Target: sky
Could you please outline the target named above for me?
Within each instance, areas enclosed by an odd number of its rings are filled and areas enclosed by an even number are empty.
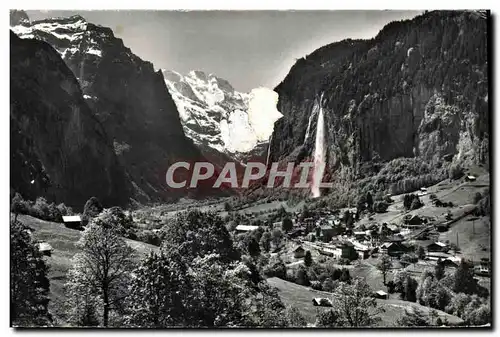
[[[192,70],[200,70],[228,80],[237,91],[248,92],[253,88],[260,87],[274,88],[280,83],[296,60],[327,44],[348,38],[359,39],[368,39],[374,37],[388,22],[413,18],[420,11],[246,11],[140,11],[136,10],[104,11],[40,11],[28,10],[27,12],[31,20],[60,16],[81,15],[89,22],[112,28],[116,36],[122,38],[126,46],[142,59],[152,62],[156,69],[166,69],[185,74]]]

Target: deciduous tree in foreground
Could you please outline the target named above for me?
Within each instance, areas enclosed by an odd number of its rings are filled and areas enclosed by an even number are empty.
[[[81,250],[73,257],[73,267],[68,273],[68,301],[81,304],[80,313],[85,313],[89,303],[75,300],[82,295],[81,289],[87,289],[89,297],[98,298],[102,306],[102,326],[108,327],[110,310],[121,310],[126,293],[131,271],[133,267],[134,252],[116,232],[116,230],[104,222],[98,220],[87,226],[76,246]],[[92,300],[94,304],[98,302]]]

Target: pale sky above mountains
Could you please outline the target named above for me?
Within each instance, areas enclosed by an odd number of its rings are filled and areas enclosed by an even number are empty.
[[[186,11],[40,11],[29,10],[28,14],[32,20],[58,16],[82,15],[87,21],[112,28],[116,35],[124,40],[124,44],[140,57],[153,63],[155,68],[170,69],[185,74],[192,70],[199,70],[216,75],[229,81],[237,91],[248,92],[253,88],[264,86],[272,89],[285,77],[295,60],[308,54],[321,46],[347,38],[372,38],[389,22],[397,20],[410,19],[419,14],[418,11]]]

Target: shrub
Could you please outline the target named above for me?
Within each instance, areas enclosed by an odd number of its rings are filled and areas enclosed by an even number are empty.
[[[378,201],[374,203],[373,210],[378,213],[382,213],[386,211],[389,205],[384,201]]]
[[[91,197],[85,204],[84,206],[84,210],[82,218],[82,224],[85,226],[95,217],[101,213],[103,209],[103,207],[99,201],[96,197]]]
[[[455,165],[450,166],[449,173],[449,177],[451,180],[455,180],[459,179],[464,175],[464,171],[462,167],[458,164],[453,164]]]
[[[338,284],[339,283],[334,281],[330,278],[326,278],[322,285],[323,292],[324,291],[329,292],[333,292],[336,288]]]
[[[311,281],[311,287],[314,289],[319,291],[323,290],[322,285],[320,281]]]
[[[422,207],[423,205],[423,204],[418,197],[414,199],[413,200],[410,207],[411,210],[415,210]]]

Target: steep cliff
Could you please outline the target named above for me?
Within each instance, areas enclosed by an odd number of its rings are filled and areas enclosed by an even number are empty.
[[[270,157],[274,160],[310,158],[314,150],[314,139],[317,116],[313,112],[314,101],[322,105],[325,113],[328,169],[331,174],[352,180],[363,176],[363,164],[370,162],[387,162],[398,157],[417,157],[433,165],[440,166],[443,158],[452,156],[454,161],[464,164],[488,164],[489,124],[488,103],[488,16],[484,13],[463,11],[437,11],[425,13],[411,20],[389,23],[374,39],[362,41],[345,40],[319,49],[296,63],[282,83],[275,90],[281,95],[278,108],[286,116],[276,123],[272,139]],[[319,102],[321,93],[325,97]]]
[[[133,198],[142,202],[150,202],[161,201],[185,195],[186,191],[168,189],[165,180],[165,173],[169,166],[176,161],[201,161],[206,160],[190,139],[185,136],[176,106],[167,88],[161,71],[155,71],[152,63],[142,60],[123,44],[122,40],[115,37],[111,29],[90,23],[80,16],[74,16],[67,18],[54,18],[30,22],[23,22],[11,29],[22,38],[34,38],[48,42],[59,52],[80,83],[86,102],[104,127],[114,146],[116,154],[134,188]],[[212,190],[197,189],[190,191],[190,196],[195,197],[216,192]]]
[[[95,195],[106,205],[125,205],[131,193],[131,187],[118,160],[101,124],[95,117],[85,101],[77,80],[56,51],[45,42],[29,39],[21,39],[11,32],[10,39],[10,176],[11,189],[32,200],[41,195],[52,201],[61,202],[80,210],[88,198]]]

